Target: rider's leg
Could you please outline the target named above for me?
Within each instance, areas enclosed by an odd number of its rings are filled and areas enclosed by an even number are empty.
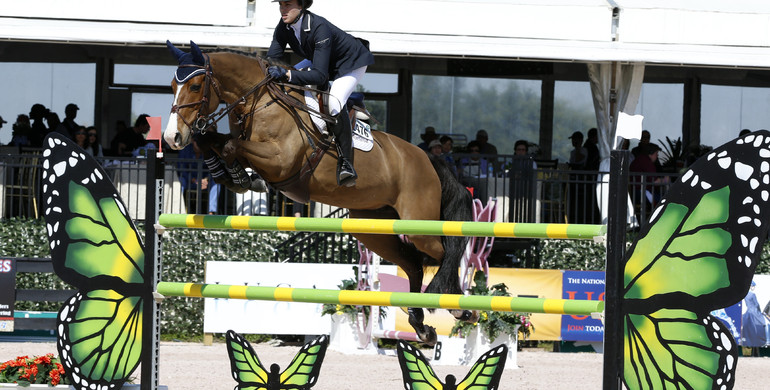
[[[347,110],[345,110],[335,116],[336,122],[331,128],[331,131],[337,141],[338,161],[337,173],[338,185],[342,185],[350,187],[354,185],[357,178],[357,174],[352,163],[352,131]]]
[[[352,160],[352,130],[347,110],[344,107],[347,100],[366,71],[366,67],[361,67],[336,79],[332,82],[330,90],[329,109],[331,115],[335,117],[337,123],[330,127],[337,141],[340,156],[338,167],[338,181],[339,185],[354,186],[357,175],[353,167]]]

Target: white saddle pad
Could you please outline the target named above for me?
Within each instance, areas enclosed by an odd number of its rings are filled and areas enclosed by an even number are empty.
[[[370,125],[356,118],[356,120],[352,130],[353,147],[362,151],[370,151],[373,146],[373,140]],[[327,124],[317,113],[319,110],[319,103],[315,95],[309,91],[305,91],[305,103],[315,111],[310,111],[310,116],[317,129],[323,134],[327,134]]]

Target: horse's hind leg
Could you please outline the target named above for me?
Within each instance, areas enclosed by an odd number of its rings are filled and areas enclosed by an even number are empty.
[[[422,261],[423,255],[413,245],[402,242],[398,236],[392,235],[364,234],[356,234],[355,237],[368,248],[382,257],[400,267],[407,275],[409,282],[409,292],[414,293],[420,293],[422,289],[423,272]],[[422,308],[408,308],[409,322],[422,342],[433,346],[437,340],[435,328],[424,324],[424,313]],[[381,214],[356,210],[350,210],[351,217],[360,218],[370,218],[374,217],[383,218]]]

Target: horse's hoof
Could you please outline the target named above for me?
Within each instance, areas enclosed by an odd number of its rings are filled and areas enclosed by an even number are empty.
[[[427,325],[423,325],[423,332],[418,332],[418,336],[421,342],[431,347],[435,346],[437,342],[437,334],[435,328]]]

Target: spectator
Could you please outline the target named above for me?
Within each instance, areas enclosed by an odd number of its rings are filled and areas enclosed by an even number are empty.
[[[521,160],[529,160],[529,142],[521,139],[516,141],[514,145],[514,149],[513,170],[517,170],[516,163],[521,162]],[[537,169],[537,165],[533,159],[532,161],[532,169]],[[519,170],[524,167],[520,165],[518,168]]]
[[[4,124],[8,122],[6,121],[1,117],[3,116],[0,116],[0,117],[0,129],[2,129],[3,125]]]
[[[48,125],[48,133],[53,132],[58,132],[66,136],[67,138],[72,139],[72,134],[65,129],[62,125],[58,115],[54,112],[50,111],[46,116],[45,119]]]
[[[450,136],[446,135],[444,135],[439,138],[440,143],[441,141],[442,149],[442,153],[445,155],[451,154],[453,150],[453,140]]]
[[[670,182],[668,176],[660,177],[654,175],[658,172],[655,163],[657,160],[660,149],[654,142],[643,145],[639,155],[634,159],[629,168],[630,172],[639,173],[642,175],[632,175],[631,181],[635,183],[634,187],[637,193],[643,193],[648,203],[653,206],[657,205],[662,198],[663,188],[659,185]],[[635,201],[639,199],[638,195],[633,197]]]
[[[441,140],[435,139],[430,142],[430,143],[428,147],[428,151],[430,155],[437,157],[440,157],[442,154],[442,145],[440,141]]]
[[[636,158],[642,150],[643,146],[644,145],[649,144],[651,139],[651,135],[649,131],[647,130],[643,130],[642,133],[641,137],[637,146],[630,150],[634,158]]]
[[[50,111],[43,105],[38,103],[33,105],[30,111],[29,117],[32,121],[31,130],[29,137],[29,146],[38,148],[43,146],[43,140],[47,134],[48,130],[43,121]]]
[[[85,126],[79,126],[73,134],[73,138],[76,144],[82,149],[87,150],[89,146],[87,134]]]
[[[480,156],[480,146],[476,140],[469,142],[467,148],[467,152],[471,155],[461,159],[459,173],[461,182],[466,186],[472,188],[473,197],[481,200],[485,202],[487,199],[487,179],[490,168],[488,161]]]
[[[136,120],[134,126],[131,128],[127,128],[116,134],[111,143],[111,148],[114,155],[120,157],[129,157],[133,156],[133,151],[138,148],[145,146],[147,142],[144,135],[150,130],[150,126],[147,120],[148,114],[141,114]]]
[[[583,135],[580,131],[575,131],[570,137],[573,147],[573,149],[570,153],[569,165],[570,169],[575,170],[584,170],[587,158],[587,152],[583,146]]]
[[[211,179],[209,171],[206,166],[202,163],[203,154],[194,138],[192,142],[181,150],[178,156],[180,160],[177,165],[178,172],[181,186],[185,193],[189,190],[208,190],[208,199],[207,210],[208,214],[218,214],[218,208],[219,196],[222,186]],[[190,196],[185,196],[188,201],[188,207],[191,207]]]
[[[9,145],[14,146],[29,146],[30,144],[31,129],[30,120],[28,116],[24,114],[17,115],[16,123],[12,127],[13,131],[12,134],[12,139]]]
[[[94,126],[91,126],[86,129],[87,134],[88,146],[86,150],[89,154],[95,157],[104,157],[103,149],[98,137],[98,132]]]
[[[477,131],[476,137],[476,141],[479,145],[481,155],[497,155],[498,153],[496,146],[488,142],[489,136],[485,129],[481,129]],[[500,172],[499,160],[495,157],[487,156],[486,158],[491,165],[493,172]]]
[[[69,138],[72,138],[76,131],[77,131],[81,128],[74,120],[77,116],[77,112],[80,108],[75,104],[70,102],[65,108],[65,117],[62,122],[63,130],[56,130],[60,132],[60,133],[67,134]]]
[[[496,146],[488,142],[489,137],[487,132],[483,128],[477,131],[476,137],[476,141],[479,145],[480,151],[481,154],[492,155],[497,155],[498,153]]]
[[[584,169],[590,171],[599,171],[600,161],[601,161],[598,146],[598,133],[596,128],[590,128],[587,133],[587,138],[583,146],[586,151],[586,160],[585,164]]]
[[[441,156],[447,163],[455,176],[459,175],[458,174],[456,164],[453,154],[453,139],[447,135],[442,135],[439,140],[441,143],[442,148],[442,152]]]
[[[424,133],[419,136],[424,141],[417,145],[419,147],[427,152],[428,151],[428,147],[431,141],[438,138],[434,126],[427,126]]]

